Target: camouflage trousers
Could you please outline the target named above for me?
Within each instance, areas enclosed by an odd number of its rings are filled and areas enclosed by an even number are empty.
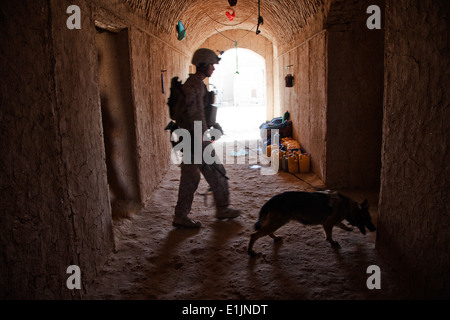
[[[175,209],[175,215],[181,215],[190,213],[194,196],[199,184],[202,174],[212,190],[216,208],[229,206],[229,191],[228,182],[225,169],[223,165],[218,163],[210,164],[189,164],[181,163],[181,175],[178,196],[178,200]]]

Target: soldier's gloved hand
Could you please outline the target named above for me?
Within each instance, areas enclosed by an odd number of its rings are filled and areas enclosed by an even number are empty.
[[[212,128],[210,133],[211,139],[211,141],[214,141],[220,139],[220,137],[224,134],[223,131],[222,127],[216,122],[213,126],[213,130]]]
[[[223,136],[224,133],[223,130],[219,123],[216,122],[213,126],[214,128],[219,130]]]

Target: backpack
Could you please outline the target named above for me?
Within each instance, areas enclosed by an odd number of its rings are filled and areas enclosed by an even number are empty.
[[[167,103],[169,107],[169,112],[170,118],[176,122],[179,126],[186,120],[185,99],[185,95],[183,89],[183,85],[177,76],[176,76],[171,79],[170,95]],[[207,93],[208,97],[207,99],[208,101],[205,106],[205,116],[207,123],[208,127],[214,126],[216,122],[217,107],[212,106],[214,99],[214,93],[211,91]]]
[[[169,107],[169,112],[170,118],[176,121],[177,121],[177,106],[182,105],[180,104],[184,103],[184,97],[185,99],[184,93],[182,89],[182,83],[177,76],[171,79],[171,82],[170,95],[167,103]]]

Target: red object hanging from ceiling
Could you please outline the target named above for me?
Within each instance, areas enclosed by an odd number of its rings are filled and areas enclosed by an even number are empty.
[[[234,10],[230,8],[231,12],[231,13],[228,11],[227,10],[226,15],[230,22],[231,21],[235,18],[235,12]]]

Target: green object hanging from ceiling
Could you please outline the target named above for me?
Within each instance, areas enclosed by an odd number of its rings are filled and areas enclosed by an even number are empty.
[[[178,21],[178,23],[176,27],[177,34],[177,38],[180,42],[181,41],[185,38],[186,32],[186,30],[182,22],[180,21]]]

